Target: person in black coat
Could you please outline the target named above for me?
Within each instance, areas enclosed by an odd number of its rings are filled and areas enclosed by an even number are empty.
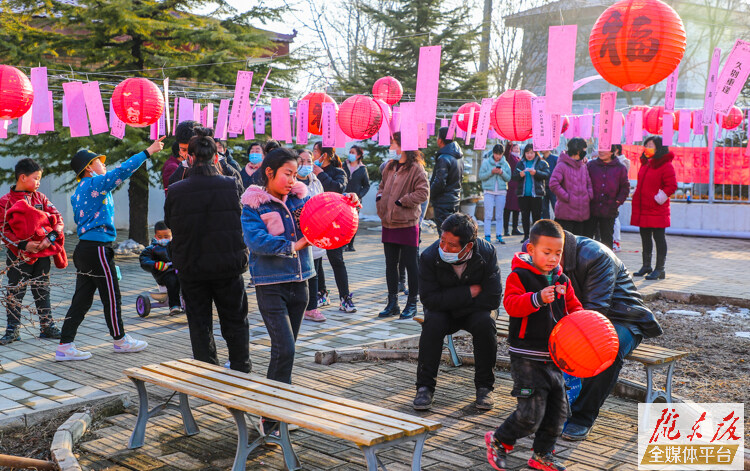
[[[491,316],[491,312],[499,307],[502,294],[501,274],[497,262],[497,255],[493,245],[477,237],[477,225],[470,216],[460,213],[449,216],[443,223],[441,238],[423,251],[420,257],[419,276],[419,296],[424,308],[425,316],[419,343],[416,387],[417,391],[412,407],[417,410],[427,410],[431,407],[445,336],[463,329],[472,334],[475,360],[476,406],[481,409],[491,409],[493,405],[491,395],[495,378],[493,369],[496,361],[497,341],[495,321]]]
[[[453,140],[447,139],[448,127],[442,127],[438,130],[437,143],[439,149],[435,158],[435,163],[430,182],[430,200],[432,204],[434,213],[434,219],[438,232],[440,236],[442,223],[448,216],[459,211],[463,176],[463,165],[461,148]]]
[[[371,185],[367,168],[363,163],[364,152],[361,146],[353,145],[350,149],[347,163],[343,167],[347,177],[348,181],[345,191],[348,193],[356,193],[361,202],[369,190]],[[354,244],[354,236],[345,249],[348,253],[355,251]]]
[[[233,158],[231,149],[227,145],[227,140],[221,140],[218,138],[214,138],[217,145],[217,151],[221,158],[225,159],[228,164],[239,173],[241,170],[239,163]]]
[[[333,192],[343,194],[347,185],[347,178],[340,159],[334,148],[322,146],[322,142],[318,141],[313,145],[313,152],[314,166],[313,171],[321,183],[325,192]],[[340,310],[349,313],[356,312],[349,286],[348,274],[344,260],[343,247],[326,251],[329,262],[333,270],[340,300]]]
[[[142,251],[139,258],[141,268],[151,273],[158,285],[165,287],[167,292],[170,310],[170,316],[181,313],[180,285],[178,277],[173,267],[170,254],[172,234],[167,225],[162,221],[158,221],[154,227],[155,235],[151,244]]]
[[[182,287],[193,353],[196,360],[219,364],[213,334],[212,307],[215,302],[223,337],[227,344],[231,369],[250,373],[248,307],[243,274],[248,271],[249,253],[244,242],[241,221],[241,196],[243,189],[236,179],[221,175],[216,164],[216,143],[200,131],[190,140],[188,154],[194,162],[186,178],[169,187],[164,209],[165,222],[172,232],[171,259]]]

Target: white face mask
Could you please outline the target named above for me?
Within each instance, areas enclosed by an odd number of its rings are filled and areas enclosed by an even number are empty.
[[[392,149],[389,149],[388,154],[388,158],[391,160],[395,160],[399,158],[399,157],[396,151]]]

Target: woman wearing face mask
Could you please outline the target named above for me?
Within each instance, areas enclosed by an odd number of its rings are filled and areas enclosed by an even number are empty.
[[[540,158],[538,154],[534,151],[532,144],[527,144],[524,148],[524,153],[523,160],[517,163],[511,178],[519,183],[516,192],[521,210],[521,214],[523,229],[523,241],[528,239],[531,225],[541,218],[542,202],[545,193],[546,183],[550,176],[549,168],[546,161]]]
[[[503,218],[504,236],[517,235],[522,235],[518,230],[518,225],[520,210],[517,193],[518,183],[511,179],[507,185],[507,195],[503,212]],[[511,174],[515,168],[516,164],[520,161],[520,146],[516,143],[508,142],[504,155],[509,165]],[[509,232],[508,228],[512,215],[512,232]]]
[[[325,289],[324,283],[322,261],[326,253],[325,250],[311,245],[315,270],[315,275],[308,280],[309,296],[308,304],[304,315],[304,319],[316,322],[322,322],[327,319],[318,308],[319,279],[323,282],[320,286]],[[323,187],[321,183],[313,173],[313,169],[314,165],[311,153],[307,150],[303,150],[299,152],[299,165],[297,173],[297,180],[307,186],[309,196],[313,197],[323,192]]]
[[[240,171],[244,188],[248,188],[252,184],[257,184],[252,177],[260,166],[263,160],[264,154],[263,148],[259,142],[252,142],[248,148],[248,162],[245,167]]]
[[[334,148],[322,146],[322,142],[318,141],[313,146],[314,167],[313,172],[323,185],[323,189],[327,192],[344,193],[347,182],[346,174],[342,168],[342,163]],[[343,247],[327,251],[327,256],[333,270],[340,300],[340,310],[349,313],[357,312],[353,302],[349,287],[348,275],[343,255]]]
[[[644,141],[645,148],[640,158],[641,167],[638,173],[637,184],[632,200],[631,225],[639,227],[642,243],[643,265],[639,271],[635,272],[633,276],[645,276],[649,280],[664,279],[667,248],[665,229],[670,226],[670,203],[669,198],[677,189],[676,175],[672,162],[674,155],[667,146],[662,146],[662,138],[658,136],[651,136]],[[651,260],[654,241],[656,245],[656,268],[652,269]]]
[[[567,152],[561,153],[556,167],[551,176],[549,184],[551,191],[556,195],[557,199],[555,206],[555,220],[567,231],[577,235],[584,235],[586,229],[585,224],[590,216],[590,201],[595,197],[588,169],[583,160],[586,154],[587,145],[584,139],[578,138],[573,138],[568,141]]]
[[[417,311],[418,274],[419,221],[421,214],[421,204],[429,198],[429,184],[422,154],[418,151],[401,151],[401,132],[395,132],[390,146],[401,158],[390,160],[384,168],[376,200],[377,211],[382,223],[382,234],[386,263],[386,277],[388,288],[388,304],[378,317],[388,317],[400,315],[400,319],[409,319],[414,317]],[[406,306],[402,313],[398,304],[398,265],[400,260],[404,263],[409,279],[409,294]]]
[[[501,234],[500,225],[501,211],[504,207],[507,194],[507,185],[511,177],[511,171],[508,163],[503,155],[504,149],[500,143],[494,146],[491,155],[484,159],[481,165],[479,173],[479,177],[482,182],[484,194],[484,224],[485,240],[491,243],[491,225],[494,214],[496,226],[496,238],[498,243],[505,244]]]
[[[359,146],[353,145],[350,149],[348,156],[347,163],[343,167],[347,177],[348,181],[345,191],[348,193],[355,193],[361,201],[370,189],[370,182],[367,168],[362,162],[364,155],[363,149]],[[354,244],[354,237],[345,249],[348,253],[355,251]]]

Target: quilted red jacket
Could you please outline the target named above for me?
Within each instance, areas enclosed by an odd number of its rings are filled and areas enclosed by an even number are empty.
[[[653,197],[661,190],[669,197],[678,189],[675,171],[672,162],[674,155],[671,151],[661,157],[648,159],[642,156],[640,160],[642,164],[638,174],[637,185],[632,200],[631,225],[646,228],[665,228],[670,227],[670,201],[668,200],[660,206]]]

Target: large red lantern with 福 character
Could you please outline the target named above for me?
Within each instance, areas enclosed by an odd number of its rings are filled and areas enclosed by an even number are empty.
[[[598,312],[587,310],[581,310],[563,317],[554,327],[549,338],[549,351],[553,361],[563,372],[576,377],[583,378],[595,376],[607,369],[614,363],[619,347],[619,340],[613,324],[604,316]]]
[[[629,92],[638,92],[665,79],[673,72],[683,58],[686,46],[686,34],[682,20],[673,8],[660,0],[622,0],[607,8],[597,20],[591,32],[589,40],[589,52],[593,65],[604,80]]]
[[[532,133],[531,98],[537,96],[526,90],[515,90],[511,89],[506,91],[496,99],[491,110],[491,123],[496,132],[512,141],[523,141],[531,137]]]
[[[395,78],[390,76],[386,76],[379,79],[374,83],[372,91],[374,98],[382,100],[389,105],[393,105],[399,102],[403,95],[403,89],[401,83]]]
[[[0,65],[0,120],[9,120],[21,117],[28,112],[32,105],[34,96],[33,89],[30,80],[24,73],[15,67],[4,65]]]
[[[133,127],[144,127],[156,123],[161,117],[164,111],[164,96],[157,86],[149,80],[144,78],[130,78],[123,81],[115,87],[112,97],[112,106],[118,118],[125,123]]]
[[[357,140],[367,139],[375,135],[380,128],[382,120],[382,114],[381,109],[374,99],[363,95],[355,95],[348,98],[340,105],[337,116],[337,121],[342,132],[351,138]]]
[[[322,103],[332,103],[336,104],[335,100],[327,94],[320,92],[315,92],[307,94],[302,100],[309,100],[308,125],[308,130],[311,134],[318,135],[322,135]]]
[[[349,243],[356,233],[358,226],[357,204],[351,202],[349,198],[341,194],[330,192],[323,192],[309,199],[305,205],[300,215],[300,227],[304,235],[312,245],[322,249],[331,250],[341,247]]]
[[[731,130],[735,129],[740,126],[743,119],[743,113],[741,109],[735,106],[730,109],[729,115],[723,116],[716,114],[716,121],[723,129],[727,130]]]

